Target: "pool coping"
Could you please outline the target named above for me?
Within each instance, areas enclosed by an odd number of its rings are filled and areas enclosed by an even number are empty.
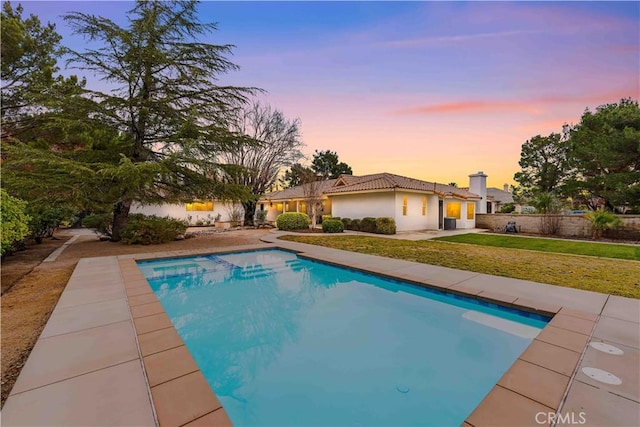
[[[139,375],[136,379],[138,389],[144,388],[147,396],[137,396],[137,402],[149,401],[143,418],[157,425],[193,426],[200,425],[231,425],[229,418],[189,353],[137,265],[136,261],[263,249],[282,249],[296,252],[299,256],[411,283],[415,285],[554,317],[469,416],[464,424],[476,427],[487,425],[552,425],[552,421],[539,423],[549,413],[572,414],[576,417],[586,410],[593,419],[620,416],[620,407],[626,413],[640,406],[640,398],[632,392],[626,395],[589,380],[579,369],[589,352],[587,344],[593,339],[623,346],[632,357],[638,354],[638,344],[626,334],[620,338],[619,328],[599,327],[601,321],[621,323],[629,330],[640,327],[640,301],[577,290],[557,292],[561,301],[570,302],[562,305],[547,292],[542,294],[545,298],[534,298],[528,293],[521,295],[513,288],[519,281],[474,273],[290,242],[272,241],[265,244],[198,250],[125,255],[109,258],[111,271],[116,269],[121,281],[123,297],[107,296],[108,301],[125,300],[137,352],[134,358],[129,350],[127,357],[102,368],[111,370],[137,361],[141,368],[142,386]],[[100,371],[94,367],[90,372],[72,375],[68,378],[55,378],[49,383],[39,385],[32,377],[38,374],[23,373],[27,379],[21,382],[22,372],[3,409],[3,417],[7,425],[22,424],[21,409],[46,395],[43,390]],[[45,333],[56,315],[73,308],[62,296],[34,351],[42,339],[50,343],[56,337],[68,337],[80,332],[60,330],[61,334]],[[607,407],[580,408],[580,401],[587,401],[595,395],[614,402],[615,414],[607,414]],[[71,294],[79,289],[70,284],[74,278],[89,277],[92,264],[79,262],[69,286]],[[29,371],[42,362],[42,352],[33,351],[23,371]],[[64,410],[72,415],[63,424],[72,425],[87,424],[87,415],[73,419],[73,411]],[[499,292],[489,286],[481,286],[488,278],[499,281],[505,292]],[[627,370],[622,376],[625,381],[637,372]],[[133,424],[125,419],[108,424],[127,425]],[[104,327],[122,327],[121,322],[113,322]],[[623,414],[631,423],[635,422],[631,415]],[[547,290],[548,285],[533,284]],[[610,366],[610,360],[604,360],[603,365]],[[101,329],[93,326],[86,329]]]

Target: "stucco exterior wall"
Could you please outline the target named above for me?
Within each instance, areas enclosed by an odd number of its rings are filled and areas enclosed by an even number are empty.
[[[155,215],[161,217],[167,216],[178,219],[189,220],[189,216],[191,217],[190,224],[196,224],[198,220],[206,221],[208,220],[213,224],[215,217],[220,213],[222,221],[229,221],[229,213],[232,208],[232,204],[224,202],[214,201],[213,211],[187,211],[186,204],[175,204],[147,205],[133,204],[130,213],[139,213],[147,215]],[[244,212],[241,205],[237,203],[237,208]]]
[[[497,227],[503,227],[510,221],[515,221],[521,232],[536,234],[540,233],[541,215],[533,214],[478,214],[476,224],[478,228],[483,228],[493,230]],[[591,224],[587,219],[580,215],[557,215],[559,223],[559,231],[557,235],[569,237],[591,237],[592,233]],[[624,216],[619,216],[623,222],[621,226],[613,230],[607,230],[603,236],[628,240],[640,240],[640,215],[626,215]]]
[[[444,204],[444,218],[448,217],[447,210],[447,205],[450,204],[460,203],[460,218],[456,218],[456,229],[470,229],[476,227],[476,220],[474,214],[472,219],[468,219],[467,216],[470,204],[474,208],[472,209],[477,209],[477,203],[472,200],[468,200],[449,198],[451,199],[445,199]],[[477,215],[477,211],[475,211]]]
[[[392,217],[396,222],[396,231],[437,230],[439,217],[438,199],[437,195],[427,195],[419,193],[399,191],[395,192],[366,193],[358,194],[336,195],[331,196],[333,206],[331,215],[342,218],[361,219],[365,217]],[[475,219],[467,220],[467,203],[476,204],[472,201],[449,199],[453,202],[459,202],[461,206],[461,218],[456,221],[456,228],[475,228]],[[422,203],[425,196],[427,197],[426,215],[422,215]],[[407,197],[407,210],[406,215],[403,214],[404,198]],[[446,204],[445,200],[445,217],[446,215]]]
[[[432,207],[429,203],[429,196],[423,194],[411,193],[406,193],[399,191],[395,193],[395,218],[397,231],[423,230],[428,229],[437,229],[437,215],[435,222],[430,223],[430,218],[427,214]],[[422,213],[423,197],[427,197],[427,208],[423,217]],[[407,197],[407,210],[406,215],[403,214],[404,197]],[[437,211],[437,200],[435,207]]]
[[[391,217],[395,219],[395,194],[392,192],[376,192],[372,193],[351,194],[339,195],[331,195],[331,215],[342,218],[361,219],[365,217]]]

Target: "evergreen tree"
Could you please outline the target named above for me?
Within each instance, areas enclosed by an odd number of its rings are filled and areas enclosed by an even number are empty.
[[[98,108],[93,115],[110,128],[118,131],[118,137],[111,141],[108,151],[119,154],[119,161],[93,165],[99,186],[114,204],[113,240],[118,240],[133,201],[152,203],[189,201],[195,198],[246,198],[249,194],[238,186],[227,185],[215,179],[218,166],[211,155],[233,140],[227,128],[229,116],[257,89],[216,85],[219,75],[238,68],[224,57],[231,53],[232,45],[217,45],[201,42],[200,38],[217,29],[214,23],[202,23],[196,18],[196,1],[147,1],[139,0],[128,14],[128,25],[123,27],[106,18],[78,12],[66,15],[65,20],[76,34],[84,36],[91,46],[98,44],[98,48],[80,52],[69,50],[70,65],[101,77],[112,88],[107,92],[89,91]]]
[[[313,159],[311,167],[316,174],[321,176],[325,179],[333,179],[337,178],[342,174],[352,174],[352,168],[347,164],[343,162],[339,162],[338,154],[329,150],[323,151],[317,151],[316,149]]]
[[[597,107],[595,112],[585,110],[580,122],[571,130],[568,156],[575,171],[575,176],[570,180],[569,185],[573,193],[585,199],[603,199],[609,208],[618,207],[640,207],[640,108],[637,100],[623,99],[618,103],[608,104]]]

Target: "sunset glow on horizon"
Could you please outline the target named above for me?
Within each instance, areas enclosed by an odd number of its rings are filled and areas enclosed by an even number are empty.
[[[259,87],[267,92],[258,98],[283,111],[288,118],[299,118],[309,160],[316,150],[332,150],[359,175],[386,172],[427,180],[468,186],[468,175],[482,170],[488,177],[488,186],[502,188],[503,183],[514,184],[522,144],[535,135],[561,131],[563,123],[576,124],[585,110],[626,98],[640,98],[640,2],[478,2],[203,2],[198,9],[203,22],[218,22],[218,30],[207,38],[207,43],[235,45],[231,59],[241,70],[220,77],[218,84]],[[26,15],[33,13],[44,22],[55,22],[64,45],[82,49],[83,40],[70,34],[60,15],[76,10],[105,16],[123,25],[125,13],[133,4],[124,2],[27,2],[22,2]],[[100,87],[100,82],[87,75],[88,87]]]

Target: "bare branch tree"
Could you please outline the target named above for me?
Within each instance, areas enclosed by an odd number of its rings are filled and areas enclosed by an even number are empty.
[[[318,213],[322,203],[322,189],[324,180],[322,176],[318,176],[311,170],[306,170],[302,175],[302,180],[304,199],[307,206],[307,212],[311,219],[311,224],[310,226],[312,229],[316,227]]]
[[[288,120],[282,112],[267,105],[262,105],[256,102],[247,108],[240,110],[231,123],[231,129],[237,136],[236,140],[230,142],[223,150],[218,159],[226,173],[226,180],[231,183],[248,186],[252,191],[256,199],[244,202],[245,220],[246,225],[253,224],[253,218],[255,214],[256,200],[274,185],[282,169],[289,167],[298,161],[303,157],[301,150],[304,146],[299,131],[300,119]]]

